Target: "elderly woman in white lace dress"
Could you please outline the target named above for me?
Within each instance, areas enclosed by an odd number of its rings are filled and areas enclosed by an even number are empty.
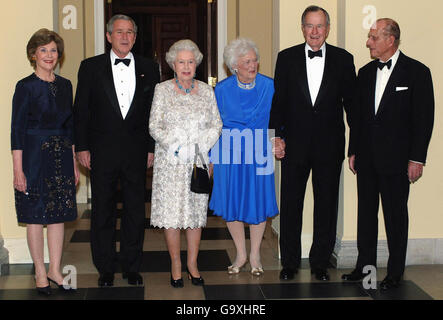
[[[156,85],[151,111],[149,125],[150,133],[156,142],[153,173],[151,208],[151,224],[156,227],[164,228],[167,245],[171,259],[171,286],[178,288],[184,285],[181,273],[182,269],[180,255],[180,229],[186,229],[187,249],[187,268],[188,277],[194,285],[203,285],[204,281],[198,270],[197,261],[201,236],[201,230],[206,224],[208,201],[208,194],[199,194],[191,192],[190,185],[196,145],[208,164],[208,152],[218,139],[221,132],[222,124],[212,87],[194,78],[197,65],[201,63],[203,56],[195,43],[190,40],[180,40],[172,45],[166,55],[166,60],[175,73],[174,79],[168,80]],[[197,166],[202,167],[201,160],[197,156]]]

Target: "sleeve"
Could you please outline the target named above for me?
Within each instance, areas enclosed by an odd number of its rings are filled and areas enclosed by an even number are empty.
[[[412,112],[411,119],[412,123],[411,142],[409,160],[417,162],[426,163],[427,152],[433,129],[435,104],[432,78],[429,68],[422,66],[416,75],[414,85],[412,89]]]
[[[361,99],[360,95],[362,78],[361,70],[360,68],[356,81],[355,89],[353,94],[351,117],[351,121],[348,120],[348,124],[350,128],[349,140],[348,151],[348,157],[356,154],[357,150],[357,146],[359,142],[359,138],[361,126]],[[347,112],[347,116],[349,119],[348,110]]]
[[[341,84],[341,94],[343,101],[343,105],[346,112],[346,120],[350,129],[354,120],[354,111],[355,105],[354,101],[356,97],[355,95],[356,87],[356,83],[357,83],[355,70],[354,59],[350,54],[346,56],[344,68],[343,81]]]
[[[84,61],[83,61],[80,66],[78,74],[78,80],[73,111],[74,113],[74,136],[75,150],[76,152],[89,150],[89,135],[90,107],[90,96],[92,92],[92,84],[93,78]]]
[[[16,86],[13,98],[12,105],[11,135],[11,150],[23,150],[24,146],[25,137],[27,124],[27,119],[30,105],[31,101],[31,94],[29,90],[22,81],[19,81]]]
[[[71,140],[73,145],[75,144],[74,141],[75,137],[74,132],[74,124],[73,105],[73,92],[72,85],[70,80],[67,80],[67,103],[68,103],[72,113],[72,115],[69,119],[67,125],[70,140]]]
[[[153,78],[152,86],[155,87],[160,81],[160,69],[158,64],[156,63],[154,63],[153,71],[153,75],[154,79]],[[148,132],[148,152],[153,153],[154,153],[155,145],[155,141],[151,135],[149,133],[149,129]],[[151,108],[152,104],[152,99],[153,101],[152,94],[148,102],[149,107]]]
[[[167,106],[167,100],[164,93],[162,91],[162,87],[158,83],[155,88],[154,95],[151,108],[149,120],[149,132],[151,136],[163,149],[167,150],[174,144],[179,143],[179,140],[177,136],[175,131],[167,129],[167,124],[165,120],[165,110]]]
[[[288,90],[287,85],[287,68],[282,60],[284,60],[279,52],[277,59],[274,80],[274,93],[270,115],[269,129],[275,129],[275,137],[279,137],[284,138],[283,116],[285,112],[285,108],[287,105],[287,94]]]
[[[210,89],[209,114],[208,125],[203,131],[199,133],[199,138],[198,143],[199,147],[203,154],[207,154],[212,147],[217,141],[221,133],[222,127],[222,121],[220,116],[214,91],[211,87]]]

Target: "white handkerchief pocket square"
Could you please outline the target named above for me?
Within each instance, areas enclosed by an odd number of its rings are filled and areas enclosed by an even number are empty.
[[[401,91],[408,90],[408,87],[396,87],[396,91]]]

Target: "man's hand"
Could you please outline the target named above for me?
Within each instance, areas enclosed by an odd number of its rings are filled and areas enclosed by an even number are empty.
[[[76,157],[80,164],[84,167],[90,170],[91,170],[90,157],[90,152],[88,151],[79,151],[81,152],[76,152]]]
[[[355,175],[357,173],[355,169],[355,155],[351,155],[349,158],[348,163],[349,161],[349,168],[353,173]]]
[[[423,172],[423,164],[410,161],[409,160],[408,169],[408,177],[410,182],[413,183],[414,183],[422,176]]]
[[[147,168],[153,167],[154,161],[154,153],[148,153],[147,164]]]
[[[281,159],[284,158],[285,154],[285,143],[283,139],[276,137],[277,138],[273,138],[272,141],[273,146],[272,150],[274,154],[277,159]]]

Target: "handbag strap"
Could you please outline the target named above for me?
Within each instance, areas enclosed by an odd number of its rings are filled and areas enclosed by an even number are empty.
[[[197,142],[195,145],[195,151],[194,162],[194,166],[196,166],[197,161],[197,157],[199,157],[205,170],[209,171],[208,170],[208,168],[205,162],[203,155],[200,153],[199,148]]]

